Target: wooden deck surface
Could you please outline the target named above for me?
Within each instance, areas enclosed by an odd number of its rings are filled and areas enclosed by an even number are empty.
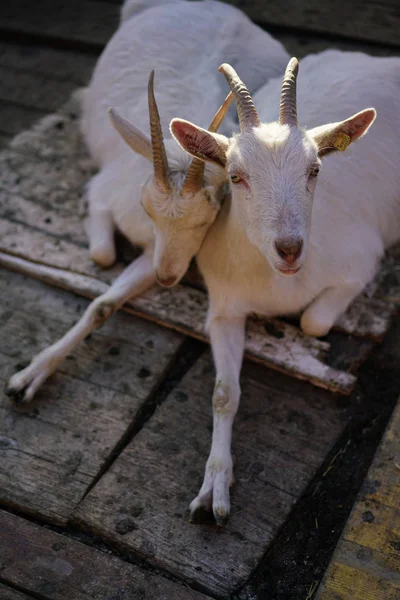
[[[400,404],[398,404],[353,509],[335,552],[316,600],[372,600],[379,599],[398,600],[400,596],[400,484]]]
[[[374,352],[360,370],[360,379],[350,397],[344,398],[246,361],[242,377],[243,396],[234,431],[236,485],[232,494],[232,517],[225,531],[210,525],[189,525],[186,508],[200,485],[210,440],[213,369],[210,354],[205,344],[122,312],[84,343],[44,387],[34,404],[18,410],[4,395],[0,396],[0,600],[77,600],[186,599],[335,600],[392,600],[400,598],[400,538],[398,472],[399,454],[398,407],[365,481],[366,475],[397,400],[400,388],[400,324],[397,319],[382,345],[364,349]],[[0,12],[0,145],[5,148],[12,137],[64,103],[75,89],[86,84],[99,53],[117,26],[119,3],[105,0],[53,1],[2,0]],[[394,0],[353,2],[342,13],[332,1],[292,3],[283,11],[278,2],[234,1],[284,42],[297,57],[332,46],[383,55],[398,54],[399,10]],[[38,351],[68,329],[87,306],[87,300],[2,268],[0,272],[0,378],[3,382]],[[338,332],[330,336],[329,363],[335,368],[347,368],[364,347]],[[12,196],[10,179],[0,190],[2,217],[22,228],[17,218],[29,198],[40,198],[40,172],[36,187],[23,198]],[[71,226],[70,238],[87,262],[86,240]],[[56,223],[44,224],[47,203],[56,199],[41,199],[40,225],[57,237]],[[363,481],[363,487],[341,538],[342,531]],[[31,212],[32,226],[39,223],[38,213]]]

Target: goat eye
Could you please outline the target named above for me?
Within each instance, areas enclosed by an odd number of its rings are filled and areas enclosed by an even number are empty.
[[[310,169],[309,177],[313,177],[311,178],[317,177],[317,176],[319,172],[319,168],[320,167],[316,166]]]
[[[238,175],[233,175],[229,178],[231,178],[232,183],[237,184],[241,182],[242,180],[242,178]]]

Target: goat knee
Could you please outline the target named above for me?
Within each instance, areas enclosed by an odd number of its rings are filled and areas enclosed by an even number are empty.
[[[221,415],[227,415],[234,416],[236,413],[238,408],[240,393],[240,389],[239,385],[232,385],[224,383],[221,381],[217,381],[214,389],[213,398],[213,407],[215,412]]]
[[[114,303],[110,301],[100,300],[94,304],[91,311],[91,315],[94,327],[99,328],[113,315],[117,308],[117,307]]]
[[[310,306],[303,314],[300,321],[300,325],[303,332],[307,335],[315,337],[321,337],[327,335],[334,324],[334,320],[332,319],[332,315],[320,310],[312,310]]]
[[[110,244],[100,244],[91,246],[90,251],[90,256],[93,261],[98,265],[104,268],[111,267],[115,263],[116,259],[116,254],[114,246]]]

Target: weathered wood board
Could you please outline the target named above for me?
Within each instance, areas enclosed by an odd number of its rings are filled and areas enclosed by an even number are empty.
[[[112,322],[81,344],[74,356],[45,384],[35,403],[22,412],[16,410],[12,402],[0,394],[0,501],[3,506],[10,506],[54,523],[64,524],[112,452],[137,418],[138,413],[149,400],[181,345],[181,336],[152,324],[120,313]],[[84,300],[8,271],[0,270],[0,286],[2,293],[0,316],[0,378],[2,387],[10,376],[35,354],[70,328],[88,303]],[[46,402],[39,402],[45,396]]]
[[[291,0],[283,5],[276,0],[267,3],[262,0],[225,0],[245,11],[256,22],[264,27],[275,26],[348,38],[377,42],[400,46],[398,32],[400,25],[400,16],[396,0],[371,0],[367,3],[363,3],[359,0],[354,4],[342,4],[339,11],[334,0],[327,0],[322,3],[315,0],[310,0],[306,3],[301,3]],[[119,19],[119,3],[109,3],[92,0],[71,0],[67,3],[57,0],[41,0],[41,10],[36,13],[25,9],[25,0],[4,0],[1,6],[0,19],[1,28],[8,32],[23,33],[71,44],[100,47],[106,43],[114,31]]]
[[[358,499],[353,509],[324,579],[315,600],[400,600],[400,594],[400,408],[399,402],[373,462]]]
[[[192,590],[188,587],[132,565],[104,552],[40,527],[11,514],[0,511],[0,530],[2,534],[0,548],[1,577],[4,582],[23,589],[37,599],[45,600],[206,600],[207,596]],[[26,600],[30,597],[16,592],[2,596],[3,589],[0,583],[0,600]]]
[[[0,583],[0,599],[3,600],[31,600],[34,598],[33,597],[9,587],[4,585]]]
[[[359,0],[351,3],[340,3],[340,7],[334,0],[298,2],[294,0],[287,1],[284,5],[278,1],[268,2],[261,0],[229,0],[229,3],[241,8],[256,22],[266,27],[272,25],[311,32],[315,32],[360,40],[366,40],[399,46],[400,42],[398,32],[400,25],[400,15],[397,0],[370,0],[366,3]]]
[[[23,132],[13,140],[10,150],[2,152],[0,158],[0,249],[4,266],[26,272],[29,266],[11,258],[16,256],[39,264],[30,268],[32,276],[41,277],[39,266],[56,267],[47,271],[46,280],[56,285],[68,281],[68,288],[93,297],[115,278],[122,268],[120,264],[112,269],[103,271],[91,263],[86,248],[86,238],[79,209],[84,183],[95,170],[87,155],[78,131],[79,93],[74,98],[62,108],[58,114],[48,116],[30,131]],[[324,358],[329,350],[329,343],[305,337],[297,328],[282,321],[276,322],[272,327],[253,319],[249,324],[246,345],[247,355],[275,368],[309,380],[316,384],[341,393],[349,393],[355,382],[355,375],[329,367]],[[203,325],[207,308],[207,298],[203,292],[180,285],[172,290],[155,289],[129,304],[138,314],[204,340]],[[338,325],[344,332],[380,338],[387,329],[399,295],[400,268],[394,259],[389,258],[374,284],[354,304]],[[78,275],[86,276],[84,282]]]
[[[189,582],[197,581],[206,591],[226,598],[231,592],[244,583],[263,555],[267,547],[313,476],[344,426],[346,410],[336,398],[328,393],[246,362],[242,377],[242,401],[234,426],[233,445],[236,483],[232,491],[232,508],[230,520],[225,530],[211,525],[193,525],[188,522],[188,506],[200,487],[210,444],[211,420],[211,398],[214,381],[211,357],[208,352],[192,368],[85,498],[71,517],[72,524],[99,535],[113,546],[123,551],[138,553],[153,564],[166,569]]]
[[[21,33],[35,37],[39,36],[48,40],[55,40],[74,47],[87,47],[91,46],[100,49],[109,39],[118,25],[120,8],[116,5],[94,0],[71,0],[67,3],[60,0],[41,0],[40,10],[33,11],[28,8],[26,0],[6,0],[0,4],[0,26],[2,30],[17,35]]]
[[[13,73],[18,83],[18,76],[22,73],[28,73],[34,76],[46,76],[48,84],[58,81],[68,81],[78,86],[85,86],[88,82],[97,59],[96,54],[80,52],[72,49],[51,48],[44,45],[6,42],[0,42],[0,66]],[[11,100],[5,93],[5,86],[1,85],[1,97]],[[31,105],[30,101],[23,104],[27,106]]]

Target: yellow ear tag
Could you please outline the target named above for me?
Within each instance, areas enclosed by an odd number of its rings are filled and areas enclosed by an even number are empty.
[[[334,147],[338,150],[344,152],[350,144],[351,140],[350,136],[344,133],[339,133],[334,143]]]

